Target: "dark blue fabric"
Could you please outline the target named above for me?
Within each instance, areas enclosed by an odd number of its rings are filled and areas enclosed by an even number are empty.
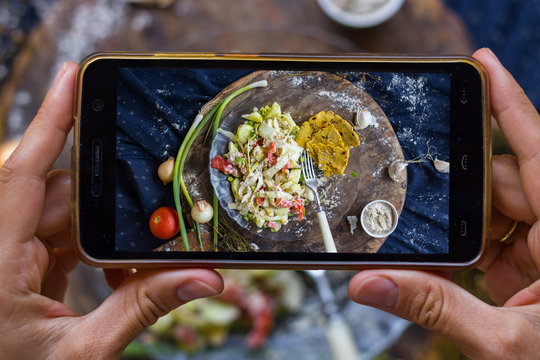
[[[170,156],[175,157],[182,141],[199,109],[225,87],[248,72],[242,71],[217,71],[166,69],[120,69],[117,93],[117,222],[117,249],[128,251],[146,251],[151,250],[164,243],[150,234],[148,223],[151,213],[160,206],[174,206],[171,184],[164,185],[157,176],[157,167]]]
[[[537,109],[540,109],[540,0],[445,0],[447,4],[463,18],[469,29],[478,47],[488,47],[493,50],[521,85]]]
[[[199,109],[222,89],[235,80],[245,75],[246,71],[228,71],[157,69],[121,69],[118,90],[117,121],[118,125],[117,140],[117,231],[117,249],[132,251],[153,249],[163,243],[151,235],[148,229],[148,220],[153,210],[160,206],[173,206],[171,184],[164,186],[157,177],[157,166],[170,156],[175,156],[183,138]],[[449,76],[441,74],[408,74],[399,76],[385,73],[359,77],[347,77],[373,96],[385,112],[392,124],[402,146],[406,159],[413,159],[427,152],[428,144],[435,149],[441,159],[447,160],[449,152]],[[441,174],[435,171],[430,162],[408,166],[408,188],[404,209],[397,229],[379,251],[397,253],[447,253],[448,203],[448,174]]]
[[[432,156],[445,160],[449,160],[450,118],[450,74],[405,74],[373,73],[358,79],[350,78],[354,83],[363,88],[376,100],[387,116],[398,138],[406,160],[416,159],[430,152]],[[419,163],[412,163],[407,167],[408,185],[404,207],[396,230],[384,243],[379,252],[386,253],[447,253],[448,247],[449,174],[442,174],[435,170],[430,160]]]

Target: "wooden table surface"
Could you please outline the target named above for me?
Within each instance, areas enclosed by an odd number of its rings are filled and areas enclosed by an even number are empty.
[[[102,50],[158,51],[283,52],[310,53],[332,53],[355,52],[449,54],[471,54],[473,49],[472,40],[462,21],[439,0],[407,0],[399,12],[385,24],[369,29],[351,29],[335,23],[319,8],[315,0],[177,0],[165,9],[130,5],[121,1],[91,0],[58,0],[54,9],[48,13],[41,25],[34,30],[10,72],[8,80],[0,91],[0,139],[17,137],[22,133],[36,112],[56,71],[64,60],[79,61],[90,52]]]

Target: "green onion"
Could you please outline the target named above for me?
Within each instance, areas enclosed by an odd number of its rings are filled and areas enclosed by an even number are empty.
[[[217,105],[203,118],[201,114],[197,115],[193,123],[185,137],[181,145],[176,158],[173,174],[173,193],[176,207],[178,214],[182,241],[186,251],[189,251],[189,246],[186,228],[182,213],[182,208],[179,191],[180,187],[190,207],[193,207],[193,202],[190,197],[183,178],[183,170],[188,152],[195,139],[206,124],[214,115],[213,137],[215,137],[223,109],[233,98],[248,90],[253,88],[267,86],[266,80],[262,80],[243,87],[230,95],[223,101]],[[217,198],[214,193],[214,218],[213,222],[214,226],[214,244],[217,245],[217,229],[218,225],[217,202]],[[201,240],[199,224],[195,222],[195,227],[201,250],[203,250],[202,240]]]
[[[356,172],[354,171],[352,171],[351,174],[352,177],[356,178],[358,176]]]
[[[193,203],[186,188],[183,176],[183,170],[188,151],[196,137],[204,126],[213,115],[217,109],[217,105],[203,118],[201,114],[197,115],[193,123],[185,137],[181,145],[176,158],[173,174],[173,191],[175,204],[178,214],[182,240],[186,251],[189,251],[189,246],[185,224],[182,214],[182,209],[179,192],[180,187],[190,207],[192,207]],[[195,223],[195,227],[201,250],[203,250],[202,241],[200,235],[199,223]]]

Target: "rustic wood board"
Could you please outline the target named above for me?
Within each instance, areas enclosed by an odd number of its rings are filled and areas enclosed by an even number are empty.
[[[235,132],[237,127],[243,120],[240,115],[250,112],[255,107],[270,105],[275,101],[280,104],[283,112],[289,112],[299,124],[320,111],[333,111],[352,123],[358,108],[369,110],[376,120],[374,124],[359,132],[362,141],[361,145],[352,149],[345,175],[328,177],[321,188],[330,225],[338,252],[376,252],[386,239],[373,239],[359,227],[352,236],[346,216],[359,216],[365,204],[374,199],[384,199],[390,201],[401,214],[406,192],[406,178],[397,183],[391,180],[387,174],[388,164],[397,159],[404,159],[400,144],[387,117],[374,99],[359,87],[342,77],[327,72],[298,73],[278,71],[258,71],[241,78],[227,87],[202,109],[203,115],[229,94],[247,84],[264,79],[268,81],[268,87],[251,90],[235,98],[225,109],[222,119],[223,129]],[[316,204],[312,203],[307,205],[305,218],[300,222],[291,221],[275,234],[266,230],[258,234],[256,225],[243,226],[229,216],[225,215],[230,225],[250,243],[255,243],[261,251],[325,252],[314,208]],[[209,155],[211,143],[210,139],[204,140],[204,136],[199,136],[194,143],[186,161],[185,174],[186,184],[194,200],[205,199],[210,201],[213,192],[209,179]],[[210,228],[204,225],[203,234],[206,250],[212,247],[209,238]],[[181,246],[173,246],[177,239],[164,247],[174,250],[182,250]],[[221,191],[230,192],[228,183],[224,182]],[[194,238],[192,249],[199,249]],[[350,176],[353,170],[358,176]],[[227,152],[222,144],[222,152]],[[222,212],[231,214],[231,210],[226,211]]]

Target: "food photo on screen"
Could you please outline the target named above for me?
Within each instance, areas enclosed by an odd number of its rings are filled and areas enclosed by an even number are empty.
[[[450,99],[451,75],[444,73],[350,72],[268,70],[158,68],[118,68],[116,118],[116,249],[120,251],[275,252],[320,253],[327,252],[316,212],[324,209],[337,253],[447,254],[449,219]],[[312,162],[317,188],[314,192],[306,182],[307,161]]]

